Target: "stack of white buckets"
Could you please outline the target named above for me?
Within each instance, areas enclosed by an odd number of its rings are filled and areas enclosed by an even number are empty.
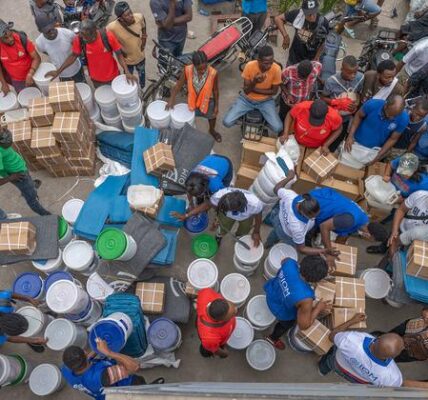
[[[157,129],[161,129],[171,127],[177,129],[183,128],[186,123],[194,127],[195,117],[195,112],[190,110],[187,104],[185,103],[176,104],[172,109],[168,110],[166,108],[167,102],[160,100],[156,100],[147,106],[147,116],[150,122],[150,127]]]

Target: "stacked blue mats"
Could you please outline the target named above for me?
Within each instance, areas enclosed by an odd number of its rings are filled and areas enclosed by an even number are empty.
[[[118,162],[124,165],[128,168],[131,168],[131,164],[133,151],[134,136],[128,133],[105,131],[107,132],[102,132],[97,135],[97,140],[100,151],[104,156],[108,158]]]
[[[151,261],[151,263],[159,265],[168,265],[174,263],[176,257],[178,230],[161,229],[161,232],[164,236],[167,242],[167,244]]]

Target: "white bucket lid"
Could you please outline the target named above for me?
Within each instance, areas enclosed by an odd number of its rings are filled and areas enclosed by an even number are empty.
[[[114,292],[113,288],[106,282],[105,282],[97,272],[95,272],[90,275],[86,284],[86,288],[88,293],[90,297],[96,300],[104,300],[108,296]]]
[[[264,247],[261,242],[258,247],[254,247],[253,241],[251,235],[247,235],[240,238],[240,240],[249,245],[250,249],[249,250],[244,247],[237,242],[234,247],[235,255],[237,256],[238,260],[246,264],[251,264],[256,263],[262,258],[264,251]]]
[[[29,103],[31,99],[38,98],[42,97],[41,91],[36,87],[25,87],[18,95],[18,101],[21,105],[23,107],[28,107]]]
[[[266,299],[266,295],[257,295],[249,300],[247,305],[246,312],[248,318],[254,325],[262,327],[271,325],[275,320],[275,316],[271,312],[267,304]]]
[[[32,263],[35,268],[40,271],[47,273],[52,272],[50,271],[55,270],[61,265],[62,261],[62,251],[60,248],[58,257],[54,259],[42,260],[33,260]]]
[[[58,351],[63,350],[67,347],[71,345],[74,341],[76,337],[76,326],[72,322],[68,320],[63,318],[52,320],[46,328],[44,335],[45,338],[48,339],[47,345],[51,350]]]
[[[50,394],[56,391],[59,387],[61,383],[61,373],[59,369],[56,365],[50,364],[44,363],[46,364],[41,364],[34,368],[30,375],[29,382],[29,386],[31,391],[35,394],[39,396],[45,396]]]
[[[45,77],[45,73],[52,71],[56,71],[56,67],[52,63],[42,62],[34,74],[33,78],[36,83],[43,83],[51,81],[52,77]]]
[[[262,371],[267,370],[272,367],[275,361],[276,357],[275,349],[270,343],[265,340],[260,339],[251,343],[248,347],[246,351],[246,356],[247,360],[251,367],[257,370]]]
[[[227,343],[232,348],[240,350],[246,348],[250,345],[254,338],[254,329],[248,320],[244,318],[240,317],[236,317],[236,325],[234,330]]]
[[[75,283],[71,281],[65,280],[60,280],[53,283],[49,288],[46,295],[46,302],[49,308],[53,311],[60,314],[64,314],[69,312],[74,306],[78,299],[79,293],[79,289]]]
[[[187,272],[187,277],[190,284],[196,289],[200,289],[212,287],[216,283],[218,279],[218,270],[216,264],[210,260],[205,258],[201,258],[193,261],[189,266]]]
[[[279,243],[274,245],[269,252],[268,258],[271,266],[278,271],[281,267],[282,261],[286,258],[291,258],[296,261],[298,260],[298,256],[297,252],[295,248],[288,244],[283,243]]]
[[[76,271],[80,271],[85,270],[91,265],[95,255],[95,253],[91,245],[87,242],[80,240],[73,240],[67,244],[63,251],[63,260],[66,266],[71,269]]]
[[[0,93],[0,111],[7,111],[18,107],[18,103],[17,96],[14,92],[10,91],[5,97],[3,93]]]
[[[74,198],[76,199],[71,199],[69,200],[63,205],[62,210],[62,215],[65,220],[69,223],[74,224],[76,221],[84,204],[84,201],[80,199]]]
[[[167,104],[167,102],[160,100],[156,100],[148,105],[147,110],[147,116],[155,120],[163,120],[170,117],[170,110],[166,110],[165,107]]]
[[[94,96],[97,103],[104,104],[108,104],[115,103],[116,99],[113,91],[110,85],[105,85],[98,87],[95,91]]]
[[[121,97],[124,97],[133,94],[138,91],[138,87],[137,83],[129,84],[126,78],[126,75],[123,74],[118,76],[112,81],[111,87],[114,93],[115,93]]]
[[[368,297],[376,299],[381,299],[387,296],[391,288],[391,280],[388,274],[384,270],[377,268],[370,268],[363,271],[361,277],[365,282],[365,291]]]
[[[180,123],[192,122],[195,117],[195,112],[190,110],[187,104],[185,103],[180,103],[175,105],[171,111],[171,119],[177,122]]]
[[[45,316],[40,310],[33,306],[26,306],[17,310],[16,313],[23,316],[27,319],[28,323],[28,329],[23,333],[19,336],[30,337],[40,333],[44,325],[45,321]]]
[[[79,82],[75,84],[77,85],[76,86],[84,103],[90,101],[92,97],[92,91],[89,85],[83,82]]]
[[[241,274],[237,273],[232,273],[225,276],[222,281],[220,287],[220,291],[224,298],[229,301],[233,303],[238,304],[244,302],[248,297],[250,293],[251,287],[249,282],[247,278]]]

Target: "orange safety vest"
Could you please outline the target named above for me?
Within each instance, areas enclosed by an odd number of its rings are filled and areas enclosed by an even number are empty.
[[[204,114],[208,113],[209,102],[212,95],[213,90],[214,82],[217,72],[212,66],[208,66],[208,75],[205,84],[197,95],[195,90],[193,86],[193,73],[194,65],[189,65],[185,67],[185,75],[187,80],[188,94],[188,106],[191,111],[198,109]]]

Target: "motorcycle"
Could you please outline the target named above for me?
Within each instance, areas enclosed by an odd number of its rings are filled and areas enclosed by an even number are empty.
[[[98,28],[104,28],[107,24],[109,19],[112,14],[115,3],[115,0],[75,0],[67,3],[66,7],[61,7],[62,12],[63,14],[64,26],[78,34],[80,29],[80,22],[85,19],[89,19],[95,22]]]

